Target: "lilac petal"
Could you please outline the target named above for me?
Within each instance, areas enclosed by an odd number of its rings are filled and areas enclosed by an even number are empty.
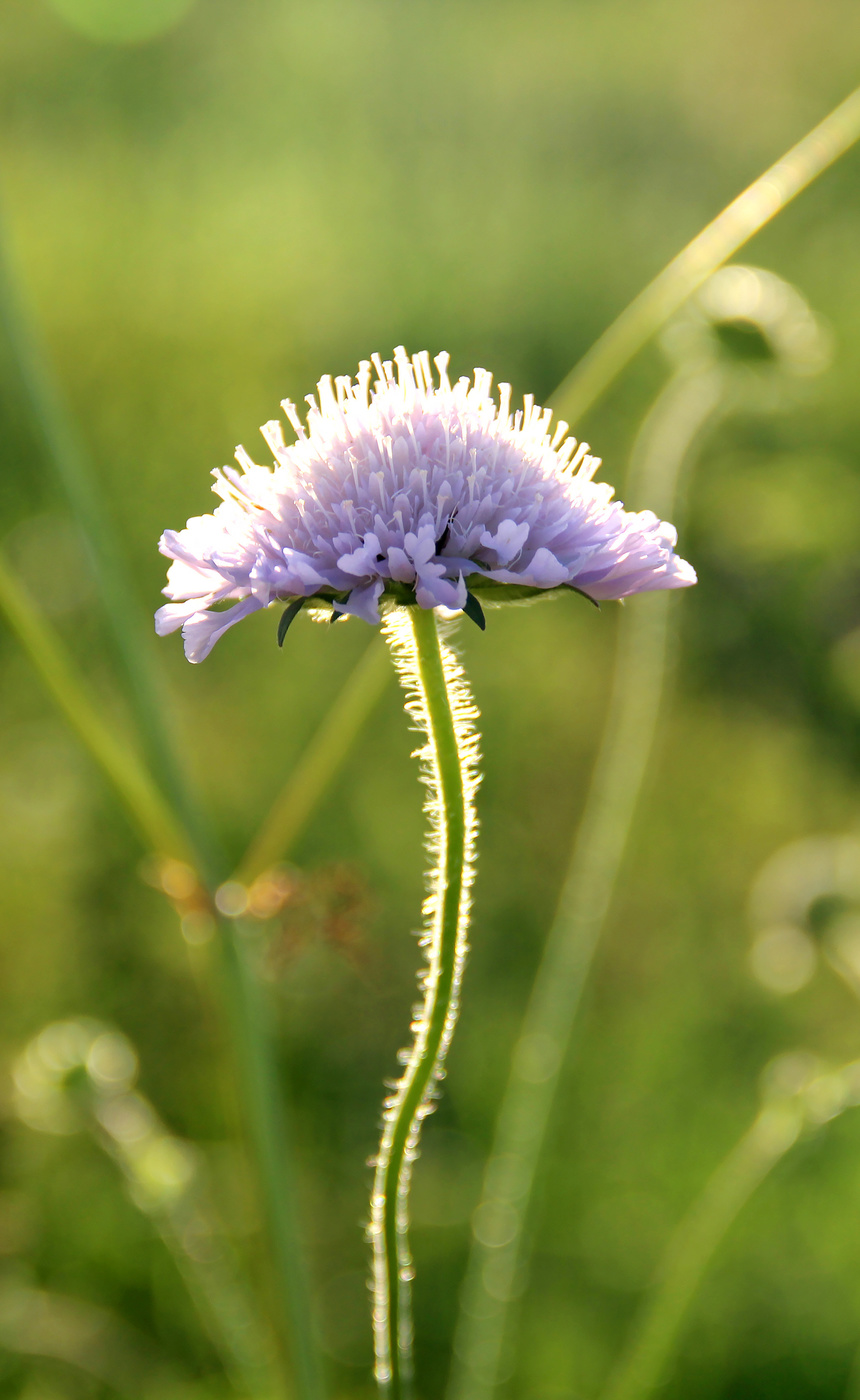
[[[256,598],[248,598],[223,612],[215,613],[200,611],[193,614],[185,623],[182,629],[186,659],[195,664],[202,662],[209,654],[215,644],[225,632],[238,622],[252,613],[261,609],[263,605]]]
[[[164,605],[158,609],[155,615],[155,628],[157,635],[162,636],[168,635],[182,627],[189,618],[210,604],[214,599],[210,597],[205,599],[195,599],[180,603],[172,603]]]
[[[462,574],[456,584],[446,579],[437,577],[424,571],[419,576],[419,581],[416,585],[416,598],[420,607],[431,609],[441,605],[452,611],[461,611],[465,606],[467,595],[467,587]]]
[[[388,549],[388,561],[391,577],[396,581],[411,583],[415,577],[415,567],[403,549],[393,546]]]
[[[673,555],[665,564],[656,567],[652,566],[617,577],[610,577],[598,582],[586,585],[586,590],[592,597],[602,600],[620,599],[641,592],[688,587],[698,582],[695,570],[685,561]]]
[[[337,613],[355,616],[373,625],[378,625],[380,619],[378,607],[378,601],[384,589],[384,583],[380,579],[369,584],[353,588],[347,600],[342,603],[337,601],[333,603],[333,610]]]
[[[529,536],[530,527],[527,522],[518,523],[506,518],[500,524],[495,535],[491,535],[488,531],[484,531],[481,537],[481,546],[494,551],[500,566],[506,566],[519,555]]]
[[[558,559],[555,555],[545,548],[540,548],[536,552],[526,570],[530,582],[535,586],[542,588],[551,588],[569,580],[569,571]]]

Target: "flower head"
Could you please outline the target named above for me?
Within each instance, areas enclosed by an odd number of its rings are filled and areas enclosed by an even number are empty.
[[[480,620],[483,602],[511,601],[553,589],[574,588],[596,601],[695,583],[695,571],[674,553],[676,530],[650,512],[630,513],[614,500],[612,488],[591,480],[600,462],[560,424],[550,433],[551,414],[526,397],[523,410],[510,414],[510,385],[499,385],[499,404],[491,396],[492,375],[483,370],[450,384],[446,355],[436,356],[437,385],[427,352],[409,358],[401,346],[393,362],[361,362],[355,383],[349,376],[321,379],[304,425],[291,401],[282,405],[298,439],[287,446],[278,420],[261,429],[276,461],[273,469],[254,464],[242,447],[235,452],[239,467],[213,472],[222,502],[212,514],[191,518],[183,531],[165,531],[160,551],[172,560],[165,595],[172,600],[155,615],[160,635],[182,628],[188,660],[203,661],[219,637],[238,620],[278,600],[297,605],[312,597],[330,607],[332,618],[348,613],[377,624],[380,602],[467,611]],[[239,600],[227,610],[211,610],[227,600]]]

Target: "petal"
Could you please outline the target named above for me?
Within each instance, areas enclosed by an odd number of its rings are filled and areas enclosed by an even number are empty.
[[[196,598],[192,600],[178,603],[170,603],[159,608],[155,614],[155,628],[157,635],[162,636],[168,635],[177,630],[192,616],[216,600],[210,596],[204,599]]]
[[[303,591],[308,587],[312,589],[319,588],[327,581],[315,566],[314,562],[305,554],[290,548],[285,548],[283,552],[286,565],[291,575],[297,579],[303,587],[294,591]]]
[[[247,598],[224,612],[215,613],[200,611],[193,614],[185,623],[182,629],[186,659],[195,664],[202,662],[209,654],[215,644],[225,632],[243,618],[260,609],[263,605],[256,598]]]
[[[523,581],[540,588],[551,588],[569,580],[569,569],[559,562],[555,555],[545,548],[539,548],[533,558],[523,571]]]
[[[697,582],[697,576],[692,566],[680,557],[672,555],[663,565],[651,564],[618,576],[610,576],[596,583],[587,585],[586,590],[594,599],[605,600],[621,599],[640,592],[674,589],[692,586]]]
[[[420,607],[427,609],[443,606],[452,611],[460,611],[465,606],[467,590],[464,578],[460,575],[457,584],[445,578],[439,578],[423,571],[419,574],[416,586],[416,599]]]
[[[361,547],[350,554],[341,555],[337,561],[337,567],[344,573],[352,577],[364,578],[373,572],[375,564],[375,556],[371,557],[365,547]]]
[[[499,525],[495,536],[484,530],[481,539],[481,545],[485,548],[493,550],[496,554],[499,565],[504,566],[508,564],[520,553],[528,538],[530,530],[528,522],[517,523],[510,519],[505,519]]]
[[[345,603],[333,602],[333,608],[336,613],[351,615],[358,617],[372,625],[378,625],[380,620],[378,608],[378,601],[384,589],[384,582],[378,579],[370,583],[353,589]]]
[[[388,551],[388,561],[391,577],[396,581],[411,583],[415,577],[415,567],[402,548],[391,546]]]

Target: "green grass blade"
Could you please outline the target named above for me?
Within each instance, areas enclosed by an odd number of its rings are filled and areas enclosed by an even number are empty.
[[[141,607],[129,580],[117,534],[101,497],[93,463],[76,430],[14,276],[4,231],[0,224],[0,351],[18,379],[19,395],[40,453],[55,472],[80,528],[89,556],[100,601],[121,666],[143,749],[155,777],[178,816],[211,866],[214,856],[213,839],[204,818],[190,796],[165,725],[163,707],[154,673],[155,661],[151,645],[143,633]]]
[[[193,852],[180,822],[128,742],[110,728],[91,691],[82,679],[58,636],[0,554],[0,609],[49,691],[86,748],[119,794],[146,844],[165,854],[174,855],[186,860],[193,859]]]
[[[559,386],[550,401],[557,415],[576,425],[617,376],[671,316],[708,277],[860,138],[860,87],[711,221],[622,312]]]
[[[669,1241],[656,1284],[629,1346],[601,1400],[646,1400],[661,1380],[693,1298],[723,1238],[760,1183],[797,1140],[803,1116],[798,1105],[774,1104],[763,1109],[753,1124],[714,1173]]]
[[[310,1287],[303,1257],[296,1201],[292,1140],[284,1094],[278,1082],[273,1034],[262,988],[249,961],[248,940],[237,921],[222,919],[219,923],[224,992],[237,1053],[238,1087],[259,1172],[264,1213],[276,1277],[278,1337],[296,1376],[298,1400],[322,1400],[323,1386],[310,1314]],[[48,624],[0,555],[0,609],[63,714],[125,803],[146,846],[198,865],[198,851],[129,744],[112,731],[53,628]]]
[[[272,1011],[254,960],[255,925],[244,925],[241,920],[218,919],[224,994],[238,1059],[237,1079],[242,1095],[242,1109],[255,1156],[260,1185],[263,1217],[273,1274],[276,1332],[286,1367],[293,1381],[295,1400],[323,1400],[325,1388],[313,1319],[312,1291],[303,1248],[304,1233],[299,1216],[296,1156],[287,1099],[280,1081]]]

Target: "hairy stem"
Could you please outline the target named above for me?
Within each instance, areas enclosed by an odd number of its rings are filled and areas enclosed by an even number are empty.
[[[422,1122],[429,1112],[457,1018],[461,980],[466,951],[476,823],[473,799],[478,780],[478,749],[473,724],[477,714],[455,657],[440,639],[435,613],[415,607],[395,610],[386,622],[386,634],[406,697],[406,711],[426,737],[426,745],[419,751],[430,819],[430,849],[433,860],[424,910],[424,937],[428,961],[419,979],[425,996],[412,1025],[414,1040],[405,1060],[405,1070],[385,1104],[383,1136],[376,1164],[369,1233],[373,1249],[374,1318],[377,1381],[390,1400],[401,1400],[412,1378],[412,1346],[409,1286],[413,1271],[407,1235],[410,1179]]]

